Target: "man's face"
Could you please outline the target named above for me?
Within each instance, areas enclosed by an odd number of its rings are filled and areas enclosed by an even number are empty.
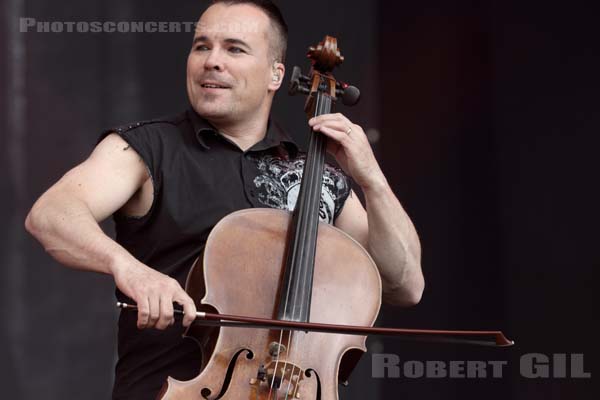
[[[208,8],[200,18],[195,34],[187,65],[187,88],[190,101],[195,110],[202,116],[212,122],[222,122],[229,123],[246,120],[261,115],[268,115],[273,93],[280,85],[280,79],[278,83],[273,81],[274,72],[274,62],[270,54],[268,34],[272,34],[268,17],[259,9],[250,5],[231,5],[217,4]],[[277,64],[281,77],[283,73],[282,64]]]

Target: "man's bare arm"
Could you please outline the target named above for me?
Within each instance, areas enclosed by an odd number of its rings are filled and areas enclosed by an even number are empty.
[[[138,315],[138,326],[163,329],[174,322],[171,302],[175,301],[183,305],[186,312],[185,324],[190,324],[195,314],[193,302],[175,280],[141,263],[121,246],[106,235],[98,224],[118,210],[136,193],[149,178],[145,165],[136,152],[118,135],[110,134],[98,145],[88,159],[71,170],[37,200],[25,221],[26,228],[57,261],[69,267],[113,275],[116,284],[123,293],[135,300],[140,308]]]
[[[350,175],[363,191],[367,205],[366,211],[355,196],[349,197],[335,224],[365,245],[376,263],[382,278],[383,288],[383,298],[387,303],[405,306],[414,305],[420,301],[424,287],[424,280],[420,264],[421,252],[420,243],[414,226],[390,187],[377,162],[363,129],[341,114],[324,114],[310,119],[309,124],[313,130],[321,132],[328,137],[328,150],[336,159],[345,172]]]
[[[389,186],[385,185],[377,190],[373,189],[365,193],[367,208],[366,212],[357,196],[353,194],[347,200],[343,210],[336,222],[336,226],[348,233],[365,247],[376,262],[382,278],[383,290],[383,300],[387,303],[402,306],[412,306],[420,301],[424,286],[424,281],[420,265],[421,253],[420,243],[413,224]]]
[[[147,176],[143,163],[135,152],[130,149],[125,141],[116,135],[110,135],[100,143],[88,159],[68,172],[37,200],[26,219],[26,229],[39,240],[47,252],[64,265],[80,269],[112,274],[112,266],[118,258],[126,260],[128,253],[103,233],[98,224],[124,205],[131,196],[140,188]]]

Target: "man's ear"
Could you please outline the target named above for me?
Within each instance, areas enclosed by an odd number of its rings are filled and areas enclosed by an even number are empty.
[[[279,89],[283,81],[285,73],[285,67],[283,63],[278,62],[274,62],[272,68],[272,74],[271,81],[269,86],[269,90],[275,91]]]

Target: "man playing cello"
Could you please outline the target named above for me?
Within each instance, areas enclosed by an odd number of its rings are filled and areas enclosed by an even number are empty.
[[[196,313],[194,302],[181,287],[193,262],[199,255],[210,230],[222,217],[236,210],[252,207],[272,207],[292,210],[295,203],[297,183],[304,159],[294,142],[269,119],[273,97],[284,81],[287,28],[279,9],[271,1],[215,1],[200,17],[187,62],[187,89],[191,108],[177,116],[142,122],[106,131],[88,159],[68,172],[37,200],[27,218],[26,227],[56,260],[69,267],[110,274],[114,277],[118,299],[138,304],[138,314],[122,312],[119,322],[119,351],[113,399],[146,399],[155,397],[167,376],[187,381],[198,374],[200,354],[196,343],[181,339],[183,329],[191,324]],[[329,138],[331,151],[342,170],[326,165],[322,194],[321,220],[342,229],[365,247],[377,264],[382,279],[384,302],[408,307],[419,302],[425,285],[420,265],[420,244],[412,223],[392,191],[375,158],[362,128],[341,114],[325,114],[310,120],[309,125]],[[98,223],[112,215],[116,220],[116,242],[103,233]],[[366,210],[351,191],[348,176],[362,188],[366,202]],[[183,326],[175,325],[173,302],[184,308]]]

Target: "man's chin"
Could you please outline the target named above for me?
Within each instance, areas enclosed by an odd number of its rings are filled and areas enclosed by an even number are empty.
[[[194,108],[197,113],[202,117],[210,121],[217,121],[226,120],[232,117],[232,112],[229,110],[225,110],[218,108],[209,107],[201,106],[195,106]]]

